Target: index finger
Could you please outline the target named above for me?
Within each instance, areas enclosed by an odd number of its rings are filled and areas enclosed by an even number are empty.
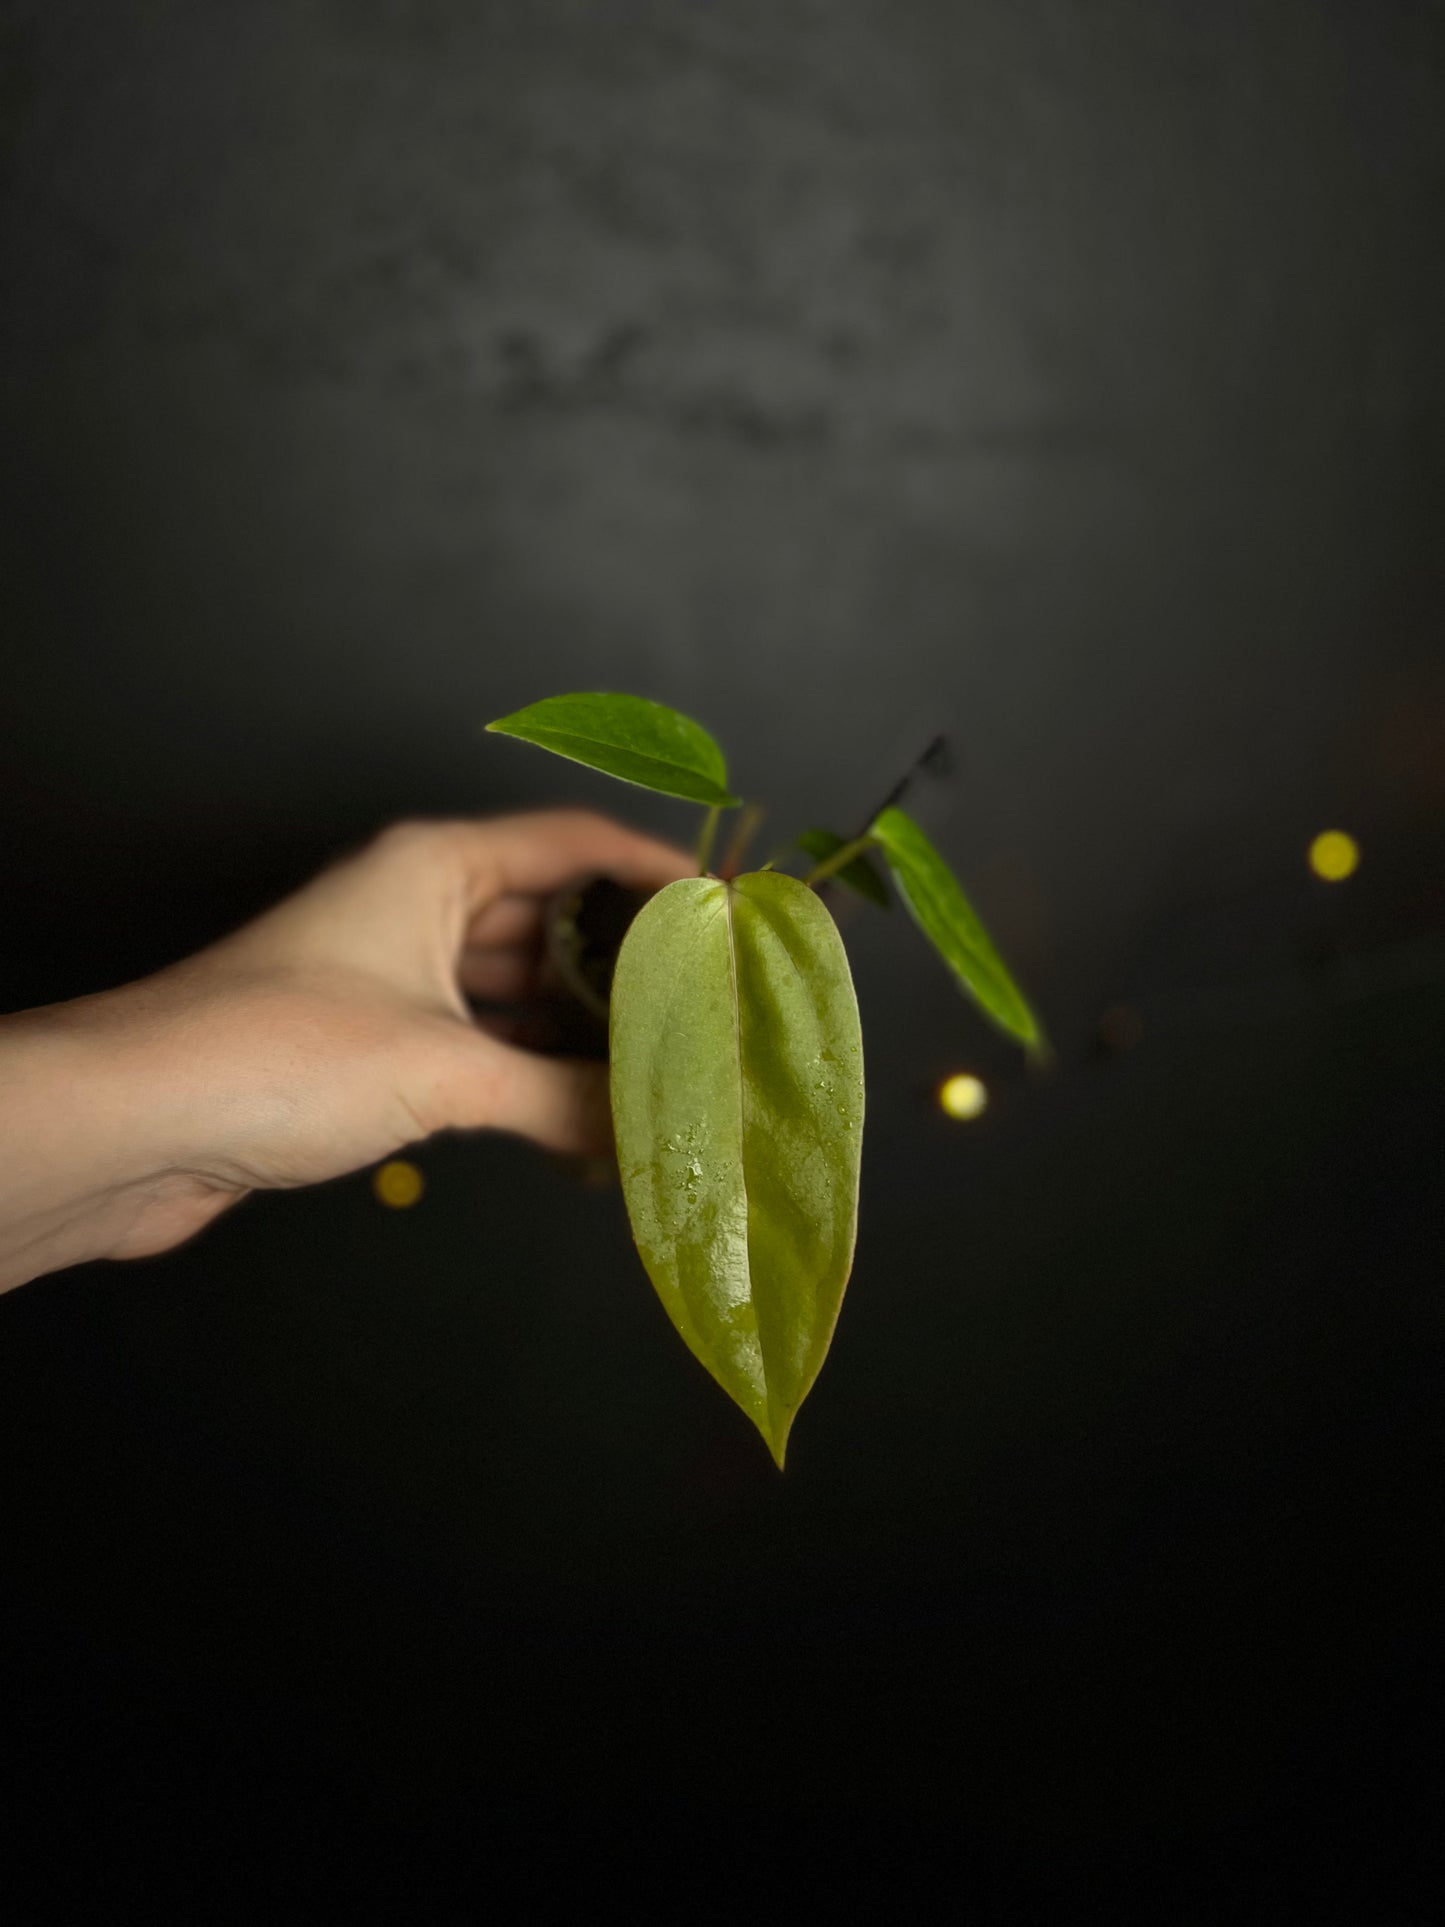
[[[588,874],[605,875],[624,885],[648,891],[696,873],[696,860],[683,851],[590,811],[558,810],[459,824],[456,829],[468,875],[473,910],[498,895],[546,895]]]

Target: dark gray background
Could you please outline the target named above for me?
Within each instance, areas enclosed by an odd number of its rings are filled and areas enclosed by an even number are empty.
[[[54,1000],[136,976],[221,932],[393,817],[583,800],[685,838],[690,813],[477,733],[482,721],[548,692],[608,686],[673,702],[712,726],[775,829],[858,818],[936,729],[951,734],[955,774],[918,795],[1054,1034],[1057,1074],[1035,1084],[965,1008],[902,919],[849,923],[871,1073],[862,1238],[839,1336],[781,1478],[668,1330],[627,1242],[620,1206],[506,1141],[433,1144],[420,1208],[386,1215],[364,1180],[249,1203],[180,1255],[41,1281],[0,1303],[8,1636],[33,1716],[23,1775],[53,1815],[102,1785],[114,1811],[201,1828],[259,1798],[458,1830],[591,1811],[680,1816],[689,1833],[778,1818],[822,1852],[828,1815],[920,1816],[1055,1867],[1089,1848],[1155,1856],[1191,1896],[1261,1843],[1357,1839],[1359,1788],[1385,1791],[1405,1868],[1439,1763],[1421,1697],[1434,1669],[1445,815],[1444,13],[1439,4],[1133,4],[1126,0],[245,0],[0,4],[0,646],[4,653],[0,1007]],[[1361,874],[1334,894],[1306,875],[1308,837],[1337,821],[1362,837]],[[995,1081],[987,1119],[948,1127],[928,1093],[955,1066]],[[1143,1042],[1121,1059],[1097,1050],[1100,1013],[1123,1001],[1143,1014]]]

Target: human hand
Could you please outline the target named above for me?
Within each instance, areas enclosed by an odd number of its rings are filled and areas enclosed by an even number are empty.
[[[605,1064],[543,1056],[506,1042],[473,1020],[467,998],[523,1003],[536,989],[544,903],[557,888],[592,873],[649,891],[694,870],[685,854],[593,814],[559,811],[479,822],[413,823],[394,827],[232,936],[143,982],[0,1022],[0,1061],[11,1074],[0,1083],[0,1140],[10,1206],[0,1207],[0,1288],[83,1258],[145,1256],[180,1243],[248,1190],[300,1186],[352,1172],[442,1128],[497,1127],[561,1152],[604,1152],[610,1143]]]

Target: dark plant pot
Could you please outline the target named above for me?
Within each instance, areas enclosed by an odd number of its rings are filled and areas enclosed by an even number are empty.
[[[603,1057],[607,1056],[609,1003],[613,975],[623,937],[651,893],[625,887],[606,877],[596,877],[557,893],[549,905],[546,921],[546,949],[549,974],[575,1007],[564,1020],[566,1034],[565,1047],[574,1053]]]

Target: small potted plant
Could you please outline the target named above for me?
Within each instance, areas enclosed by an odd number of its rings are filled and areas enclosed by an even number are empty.
[[[1039,1026],[947,864],[895,796],[851,839],[813,827],[795,840],[812,867],[800,879],[771,863],[736,873],[756,811],[731,794],[723,751],[703,727],[675,710],[634,696],[591,693],[549,697],[487,726],[623,780],[703,807],[697,876],[672,883],[645,902],[625,930],[611,980],[609,1006],[610,1089],[619,1171],[634,1240],[651,1282],[685,1343],[758,1428],[781,1469],[793,1421],[826,1356],[852,1265],[865,1097],[859,1012],[843,942],[818,887],[833,879],[875,904],[887,905],[886,870],[910,913],[965,993],[1002,1029],[1033,1053],[1043,1048]],[[745,809],[734,858],[710,869],[721,814]]]

